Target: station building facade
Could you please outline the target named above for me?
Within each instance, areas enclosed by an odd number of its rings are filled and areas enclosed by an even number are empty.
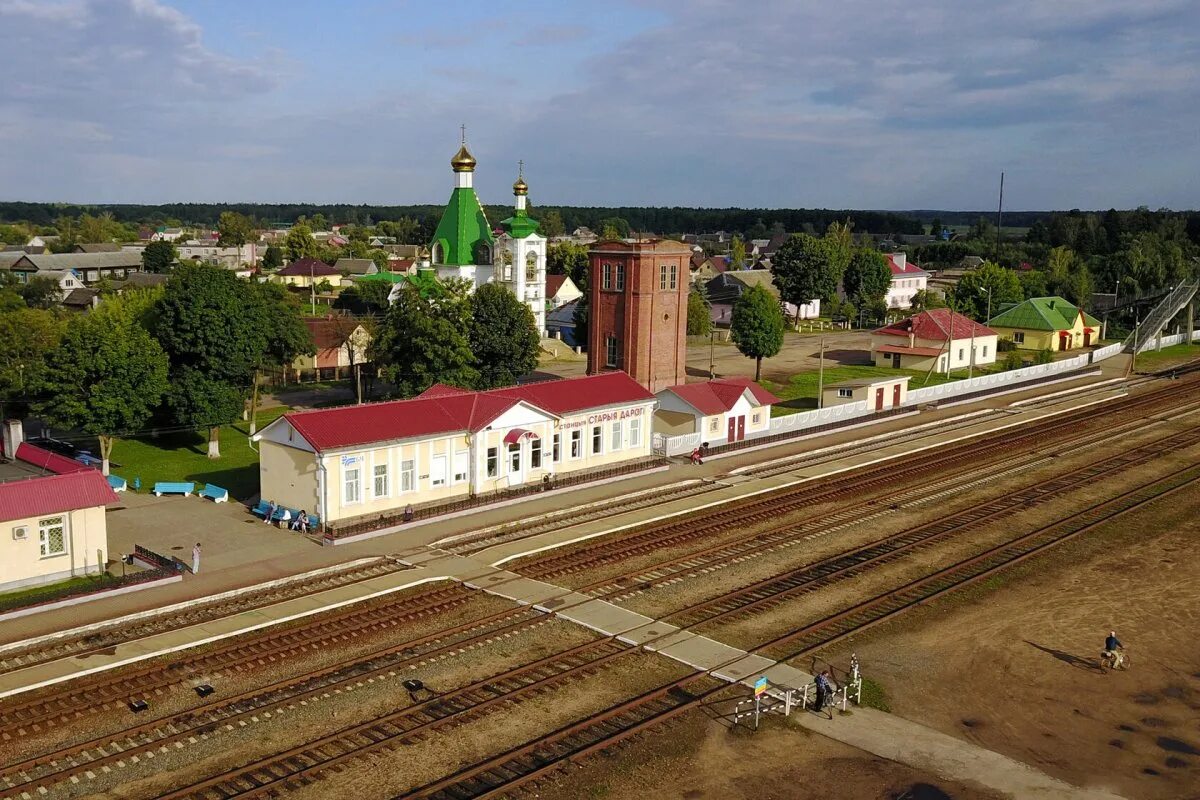
[[[731,443],[763,435],[770,429],[771,406],[781,400],[748,378],[733,377],[717,379],[702,383],[682,384],[667,388],[657,394],[658,406],[654,416],[654,431],[666,435],[701,434],[703,441],[713,446]]]
[[[475,393],[439,384],[413,399],[286,414],[259,432],[261,497],[294,508],[315,511],[326,522],[402,511],[409,503],[415,507],[544,481],[544,477],[600,468],[650,456],[654,396],[623,371],[571,378]]]

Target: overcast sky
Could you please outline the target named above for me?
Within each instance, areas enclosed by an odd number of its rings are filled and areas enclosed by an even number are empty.
[[[762,0],[528,0],[518,3],[441,0],[0,0],[0,199],[81,202],[259,201],[400,204],[444,201],[453,182],[448,165],[463,122],[479,165],[475,184],[485,202],[506,203],[521,158],[535,204],[984,209],[994,207],[999,173],[1006,170],[1006,209],[1200,207],[1200,3],[1195,0],[908,0],[901,2]]]

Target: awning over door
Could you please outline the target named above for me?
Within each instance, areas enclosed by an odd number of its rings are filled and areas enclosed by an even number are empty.
[[[539,438],[535,432],[519,428],[514,428],[507,433],[503,440],[503,444],[510,445],[516,443],[526,438],[536,439]]]

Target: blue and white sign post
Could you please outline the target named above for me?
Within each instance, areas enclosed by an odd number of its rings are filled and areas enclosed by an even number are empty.
[[[768,683],[766,676],[761,676],[756,679],[754,686],[755,706],[755,724],[754,729],[758,730],[761,705],[761,697],[767,691]]]

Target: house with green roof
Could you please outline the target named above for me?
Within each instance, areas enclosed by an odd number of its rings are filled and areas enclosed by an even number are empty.
[[[1061,297],[1047,297],[1030,298],[1001,311],[988,322],[987,326],[993,330],[1003,339],[1011,339],[1018,349],[1063,351],[1090,346],[1099,342],[1101,324],[1099,320]]]

